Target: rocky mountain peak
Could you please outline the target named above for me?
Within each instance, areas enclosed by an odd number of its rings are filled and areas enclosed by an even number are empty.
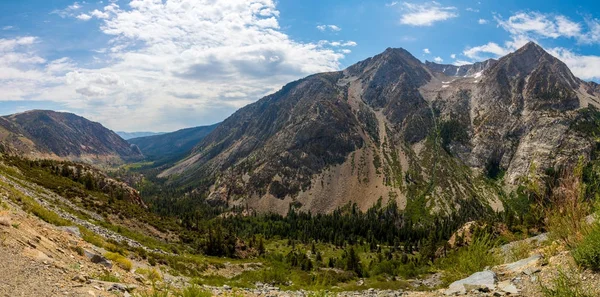
[[[495,67],[489,69],[493,72],[495,68],[503,71],[510,77],[519,77],[524,78],[531,75],[540,76],[546,76],[551,77],[552,83],[558,83],[566,85],[571,88],[578,88],[579,80],[574,76],[570,70],[564,63],[547,52],[540,46],[533,42],[529,42],[518,50],[500,59]]]

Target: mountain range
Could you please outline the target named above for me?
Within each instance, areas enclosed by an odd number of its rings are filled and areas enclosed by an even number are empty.
[[[0,149],[39,158],[59,158],[90,162],[156,160],[158,177],[171,187],[202,194],[214,203],[251,208],[260,212],[286,213],[290,206],[315,213],[326,213],[355,202],[363,211],[379,201],[384,203],[393,200],[401,207],[417,215],[434,212],[451,213],[465,201],[473,199],[495,210],[502,210],[504,190],[516,184],[525,176],[573,166],[580,158],[589,160],[597,148],[594,132],[596,106],[600,105],[600,88],[596,83],[583,81],[574,76],[567,66],[534,43],[529,44],[499,59],[459,66],[422,62],[405,50],[388,48],[385,52],[351,66],[342,71],[316,74],[286,85],[281,90],[239,110],[220,124],[186,129],[170,133],[130,139],[128,143],[112,131],[75,115],[48,111],[32,111],[0,118]]]
[[[290,205],[312,212],[329,212],[350,202],[356,202],[363,210],[380,200],[395,200],[402,207],[416,211],[451,212],[462,200],[474,198],[497,210],[502,208],[500,184],[487,181],[501,178],[510,186],[529,173],[532,166],[542,175],[545,169],[571,166],[581,157],[590,159],[596,141],[575,123],[586,120],[583,111],[598,105],[600,101],[597,85],[577,79],[565,64],[534,43],[528,43],[517,51],[499,59],[465,66],[442,65],[429,62],[423,63],[404,49],[388,49],[383,53],[355,64],[342,71],[316,74],[284,86],[281,90],[239,110],[198,143],[189,155],[158,175],[174,186],[192,187],[208,196],[210,200],[266,211],[286,213]]]

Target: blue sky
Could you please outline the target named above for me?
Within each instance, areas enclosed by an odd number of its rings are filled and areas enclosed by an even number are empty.
[[[32,109],[50,109],[75,112],[116,130],[135,131],[167,131],[221,121],[239,108],[275,91],[288,82],[316,72],[339,70],[391,47],[404,47],[419,59],[451,64],[463,64],[501,56],[532,40],[565,62],[583,80],[600,80],[600,7],[593,1],[437,1],[279,0],[88,0],[84,1],[0,0],[0,115]]]

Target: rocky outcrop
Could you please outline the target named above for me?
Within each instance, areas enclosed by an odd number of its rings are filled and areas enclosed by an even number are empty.
[[[456,65],[440,64],[428,61],[425,62],[425,66],[430,70],[434,72],[442,73],[447,76],[454,77],[471,77],[480,76],[484,70],[485,70],[497,63],[497,60],[491,59],[485,61],[472,64],[463,65],[457,66]]]

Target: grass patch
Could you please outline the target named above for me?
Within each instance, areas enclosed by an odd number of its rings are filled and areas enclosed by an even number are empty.
[[[109,252],[107,252],[104,256],[108,259],[116,263],[117,265],[118,266],[127,271],[130,271],[133,267],[133,265],[131,261],[125,257],[117,253]]]
[[[149,269],[139,268],[134,271],[138,274],[142,275],[147,278],[150,282],[155,283],[163,280],[163,276],[155,269]]]
[[[44,221],[51,224],[58,226],[67,226],[74,225],[69,221],[64,219],[55,213],[49,210],[42,206],[38,203],[32,198],[25,195],[11,186],[1,181],[0,182],[0,186],[9,192],[9,196],[12,201],[20,205],[23,210],[32,214],[38,217]]]
[[[212,296],[212,293],[206,291],[196,285],[192,285],[183,289],[180,294],[175,294],[179,297],[208,297]]]
[[[94,278],[101,281],[118,283],[119,281],[120,283],[120,278],[115,275],[110,273],[111,272],[103,272],[105,273],[94,276]]]
[[[552,280],[552,284],[550,288],[540,284],[542,292],[545,297],[592,297],[593,295],[584,286],[577,276],[577,273],[569,273],[559,269],[557,278]]]
[[[513,244],[508,254],[508,261],[512,262],[528,258],[532,249],[533,249],[533,245],[530,242],[526,241],[521,241]]]
[[[443,279],[446,283],[450,283],[456,280],[464,278],[474,273],[482,270],[486,267],[495,265],[501,262],[500,256],[493,251],[493,249],[496,245],[496,241],[492,239],[491,235],[486,234],[474,239],[471,245],[461,248],[451,253],[445,258],[440,258],[438,265],[444,271],[444,275]]]
[[[572,252],[572,255],[578,265],[596,271],[600,271],[600,224],[596,223],[587,233],[583,239],[575,248]]]

